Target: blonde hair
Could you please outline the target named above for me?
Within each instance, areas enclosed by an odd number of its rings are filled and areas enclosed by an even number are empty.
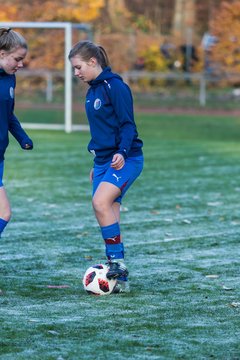
[[[102,46],[97,45],[90,41],[86,40],[83,41],[81,41],[74,45],[74,46],[71,50],[68,57],[70,61],[70,59],[78,55],[81,56],[82,60],[86,62],[90,60],[93,56],[95,58],[102,68],[109,66],[109,60],[107,54],[105,50]]]
[[[8,52],[10,52],[18,48],[23,48],[27,49],[28,48],[27,43],[23,36],[19,33],[15,31],[10,28],[6,29],[7,28],[0,28],[0,50],[4,50]]]

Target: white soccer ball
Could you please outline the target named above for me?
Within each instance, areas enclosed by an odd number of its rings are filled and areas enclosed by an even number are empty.
[[[115,287],[117,282],[117,280],[113,279],[109,280],[106,276],[107,273],[109,269],[107,265],[102,264],[98,264],[92,266],[87,269],[83,277],[83,284],[84,288],[87,292],[88,293],[94,295],[107,295],[111,294]]]

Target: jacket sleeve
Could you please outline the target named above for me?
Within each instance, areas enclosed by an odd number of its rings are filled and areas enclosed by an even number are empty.
[[[133,102],[131,91],[127,84],[126,84],[121,80],[117,79],[111,83],[111,87],[109,90],[112,105],[117,116],[119,121],[119,130],[120,140],[119,149],[118,153],[120,153],[126,158],[130,149],[131,149],[132,142],[136,133],[136,127],[134,119]]]
[[[15,138],[23,149],[26,149],[25,145],[29,145],[28,149],[32,149],[33,148],[33,144],[32,140],[31,140],[23,129],[19,121],[12,111],[12,114],[9,120],[9,130],[10,132]]]

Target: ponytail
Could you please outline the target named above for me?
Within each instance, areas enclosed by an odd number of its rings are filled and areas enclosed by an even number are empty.
[[[5,29],[7,28],[0,28],[0,50],[6,50],[4,51],[10,52],[17,48],[23,48],[27,49],[28,47],[26,41],[23,36],[19,33],[15,31],[14,32],[11,28]]]
[[[109,66],[109,60],[107,54],[105,50],[102,46],[98,46],[101,56],[101,61],[100,66],[101,64],[102,68],[104,68],[108,66]]]
[[[108,66],[110,65],[108,57],[106,52],[104,48],[93,43],[91,41],[85,40],[86,41],[81,41],[74,45],[74,46],[71,50],[68,57],[70,61],[70,59],[76,56],[80,56],[81,57],[83,61],[88,62],[92,57],[96,58],[96,59],[99,64],[103,69]]]

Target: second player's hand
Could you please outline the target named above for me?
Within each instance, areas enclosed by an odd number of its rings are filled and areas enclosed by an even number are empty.
[[[113,168],[117,170],[119,170],[123,167],[125,163],[125,159],[124,159],[123,155],[117,153],[117,154],[114,155],[112,159],[111,166]]]

